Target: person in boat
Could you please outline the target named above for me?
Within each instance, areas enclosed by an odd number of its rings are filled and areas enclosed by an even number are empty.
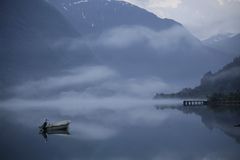
[[[46,118],[45,121],[42,125],[41,128],[42,126],[43,131],[46,131],[47,127],[46,127],[48,123],[48,120]]]
[[[42,124],[40,128],[41,128],[40,132],[39,132],[43,137],[45,140],[46,143],[48,140],[47,131],[48,119],[45,119],[44,123]]]

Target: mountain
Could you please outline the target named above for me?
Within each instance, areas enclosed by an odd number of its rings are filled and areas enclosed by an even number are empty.
[[[210,71],[205,74],[201,80],[201,81],[200,85],[192,89],[190,88],[186,88],[181,91],[177,93],[171,94],[156,94],[155,98],[162,98],[166,97],[171,98],[175,97],[176,98],[180,98],[201,97],[205,97],[214,93],[226,93],[235,92],[240,90],[240,57],[237,57],[230,63],[226,65],[220,70],[215,73],[213,73]]]
[[[160,19],[155,15],[151,13],[137,7],[129,3],[123,1],[107,0],[49,0],[49,4],[50,3],[62,12],[77,30],[82,34],[97,33],[116,27],[123,25],[138,25],[148,27],[157,30],[161,30],[166,29],[172,26],[181,25],[175,21],[168,19]]]
[[[218,34],[210,37],[202,41],[206,44],[209,45],[219,42],[220,41],[222,41],[228,39],[234,36],[234,34],[232,33],[226,33],[224,34]]]
[[[238,90],[240,90],[240,57],[237,57],[230,63],[226,65],[220,70],[218,72],[214,73],[209,72],[205,74],[201,80],[201,84],[200,86],[196,88],[196,90],[203,91],[207,93],[211,92],[209,91],[210,89],[212,93],[217,92],[230,92]]]
[[[61,40],[80,37],[80,35],[62,15],[60,12],[43,0],[2,0],[0,7],[0,49],[0,75],[1,73],[0,85],[1,89],[11,85],[31,79],[41,78],[47,75],[56,74],[62,70],[86,63],[92,60],[93,57],[86,46],[79,47],[79,49],[74,51],[69,51],[65,45],[65,47],[60,45]]]
[[[85,38],[84,40],[92,49],[96,57],[104,64],[110,66],[118,71],[123,75],[134,78],[139,77],[159,77],[169,83],[178,85],[189,84],[193,85],[200,77],[204,73],[210,69],[214,70],[218,68],[229,60],[228,56],[222,54],[209,47],[205,46],[179,23],[170,19],[163,19],[143,9],[126,2],[113,0],[49,0],[48,2],[58,9]]]
[[[239,56],[240,54],[240,34],[235,35],[231,34],[223,34],[225,35],[221,35],[215,36],[203,41],[203,43],[207,46],[215,49],[226,54],[233,56]]]

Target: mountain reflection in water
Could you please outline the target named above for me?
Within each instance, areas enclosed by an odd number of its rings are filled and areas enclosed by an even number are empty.
[[[40,160],[44,159],[48,160],[57,159],[70,160],[74,159],[95,160],[117,160],[121,159],[132,160],[154,160],[167,159],[190,160],[209,159],[238,160],[240,156],[239,150],[240,146],[239,142],[240,138],[240,128],[234,126],[240,123],[240,109],[235,107],[223,108],[194,107],[170,106],[161,105],[153,107],[153,104],[136,105],[131,103],[130,105],[105,106],[93,108],[87,107],[72,108],[57,109],[50,106],[43,108],[33,107],[30,109],[20,109],[16,111],[2,108],[0,110],[0,126],[2,130],[0,133],[0,158],[6,160],[19,159],[32,160],[30,159]],[[48,137],[48,143],[43,143],[42,139],[36,129],[43,117],[47,117],[52,121],[57,121],[65,119],[72,119],[70,129],[71,136],[62,136],[58,134],[53,134]]]
[[[225,133],[228,136],[236,140],[236,142],[240,144],[240,128],[236,128],[239,127],[240,119],[240,107],[238,106],[215,106],[209,107],[205,106],[181,107],[166,107],[156,106],[156,109],[176,109],[186,114],[195,114],[201,117],[202,122],[208,129],[212,130],[215,128],[219,129]]]

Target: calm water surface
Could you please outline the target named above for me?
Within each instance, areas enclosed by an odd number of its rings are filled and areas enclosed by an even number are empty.
[[[41,159],[58,160],[62,159],[67,160],[176,160],[240,160],[240,128],[233,126],[240,123],[240,110],[236,108],[227,109],[222,107],[217,109],[213,109],[205,107],[185,108],[180,105],[138,105],[134,104],[126,105],[122,101],[123,107],[119,105],[108,107],[97,107],[93,108],[86,106],[79,109],[78,106],[71,108],[57,109],[51,106],[42,108],[38,106],[29,107],[24,109],[9,109],[3,106],[0,110],[1,129],[0,138],[1,145],[0,148],[0,159],[5,160],[13,160],[17,159],[28,160],[36,160]],[[44,117],[48,117],[49,121],[56,121],[68,119],[72,121],[69,129],[70,135],[49,135],[47,143],[39,132],[38,127],[42,122]]]

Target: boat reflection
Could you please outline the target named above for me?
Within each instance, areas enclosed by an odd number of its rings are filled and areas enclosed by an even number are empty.
[[[46,143],[48,140],[48,135],[70,135],[69,131],[67,130],[69,129],[64,129],[66,130],[53,130],[49,131],[45,130],[44,132],[44,130],[40,130],[39,133],[40,134],[42,135],[45,140]]]

